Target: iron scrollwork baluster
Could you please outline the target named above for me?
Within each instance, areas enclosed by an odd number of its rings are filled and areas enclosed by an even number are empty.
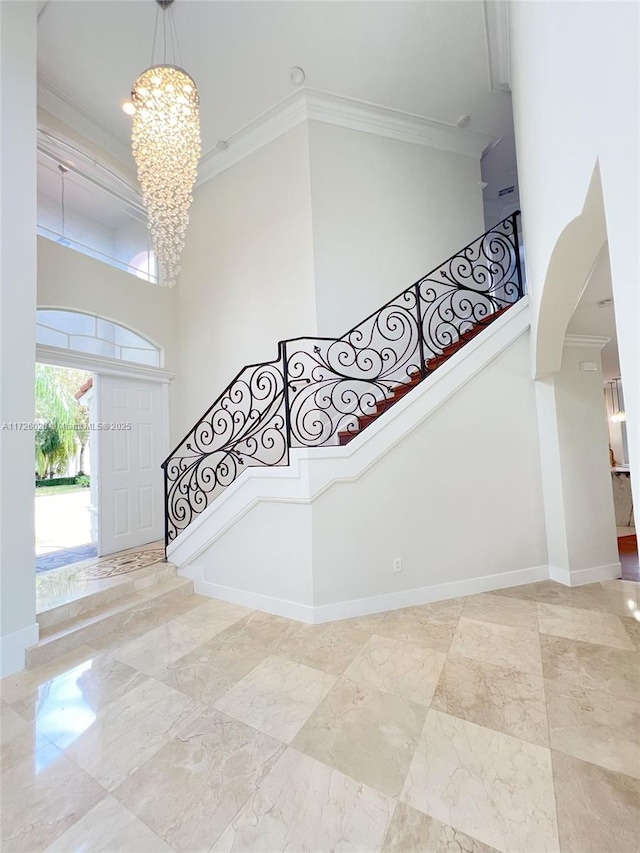
[[[277,361],[245,367],[163,464],[165,479],[165,544],[170,542],[249,466],[288,465],[290,447],[333,445],[363,429],[375,416],[398,399],[398,394],[428,375],[429,358],[441,357],[447,348],[465,340],[465,335],[479,324],[486,324],[524,295],[522,269],[518,243],[518,215],[514,213],[401,293],[340,338],[299,338],[280,342]]]
[[[165,463],[169,514],[167,537],[170,542],[227,487],[233,483],[246,467],[267,465],[274,466],[288,464],[288,446],[284,405],[284,383],[281,360],[245,368],[198,423]]]
[[[422,327],[427,358],[440,355],[446,347],[456,343],[465,332],[517,301],[521,295],[521,286],[518,278],[519,266],[515,220],[510,216],[418,282],[422,307]]]
[[[394,387],[413,381],[420,372],[420,338],[416,312],[416,291],[408,289],[339,339],[299,339],[290,343],[296,346],[289,349],[288,368],[290,387],[292,442],[298,446],[318,446],[337,443],[339,431],[351,432],[358,428],[359,418],[370,416],[388,399]]]

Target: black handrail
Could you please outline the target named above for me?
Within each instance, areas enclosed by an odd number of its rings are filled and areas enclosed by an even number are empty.
[[[280,341],[276,360],[244,367],[163,462],[165,505],[165,547],[248,467],[288,465],[290,448],[326,446],[341,443],[341,437],[361,431],[402,387],[422,381],[442,359],[479,324],[485,325],[524,295],[521,261],[518,250],[518,210],[406,289],[339,338],[301,337]]]

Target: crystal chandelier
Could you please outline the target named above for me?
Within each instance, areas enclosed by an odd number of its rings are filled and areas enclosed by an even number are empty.
[[[162,10],[164,53],[163,64],[153,65],[153,56],[158,26],[157,15],[152,56],[152,66],[141,73],[132,87],[132,149],[142,190],[157,266],[159,284],[172,287],[180,271],[179,263],[189,219],[188,215],[200,152],[199,95],[193,79],[178,65],[166,63],[167,37],[175,55],[179,51],[171,7],[173,0],[156,0],[159,8],[157,14]]]

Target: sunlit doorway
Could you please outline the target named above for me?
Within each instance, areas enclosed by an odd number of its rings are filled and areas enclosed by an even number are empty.
[[[95,492],[91,487],[92,448],[89,409],[89,398],[93,381],[92,373],[83,370],[46,364],[36,364],[35,384],[36,412],[34,435],[35,501],[35,543],[36,573],[45,572],[95,557],[97,542]]]

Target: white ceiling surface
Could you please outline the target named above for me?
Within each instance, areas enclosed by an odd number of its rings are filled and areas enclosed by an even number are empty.
[[[484,5],[480,0],[464,2],[277,2],[221,2],[214,0],[176,0],[173,11],[185,69],[194,77],[200,93],[203,155],[296,90],[289,76],[293,65],[304,68],[307,86],[454,125],[461,113],[472,117],[468,129],[499,137],[512,133],[510,94],[491,90]],[[41,80],[115,141],[111,153],[122,158],[129,146],[131,120],[121,109],[138,74],[150,64],[156,8],[154,0],[49,0],[39,20],[38,65]]]
[[[599,302],[612,299],[612,285],[608,245],[607,243],[599,255],[586,287],[572,317],[567,330],[567,334],[606,337],[610,339],[602,351],[603,380],[609,381],[620,376],[620,370],[613,302],[606,306],[600,307]]]
[[[510,94],[491,89],[484,3],[479,0],[420,0],[416,2],[270,2],[225,2],[221,0],[176,0],[173,10],[184,66],[198,84],[201,102],[202,149],[204,155],[296,90],[289,76],[293,65],[304,68],[307,86],[453,125],[462,113],[472,117],[468,129],[504,139],[482,164],[486,198],[497,203],[499,188],[517,182]],[[38,71],[45,88],[59,96],[50,103],[67,103],[75,114],[84,117],[83,130],[95,126],[100,142],[112,140],[110,152],[131,168],[133,164],[129,153],[131,120],[121,109],[138,74],[150,64],[156,11],[155,0],[52,0],[39,4]],[[605,380],[620,375],[613,308],[599,308],[597,302],[612,296],[608,251],[603,250],[569,326],[570,334],[602,335],[613,339],[602,352]],[[42,191],[56,197],[58,176],[44,168]],[[74,179],[70,176],[70,195],[82,192],[73,188]],[[157,50],[155,61],[163,59]],[[58,117],[68,121],[69,113]]]

